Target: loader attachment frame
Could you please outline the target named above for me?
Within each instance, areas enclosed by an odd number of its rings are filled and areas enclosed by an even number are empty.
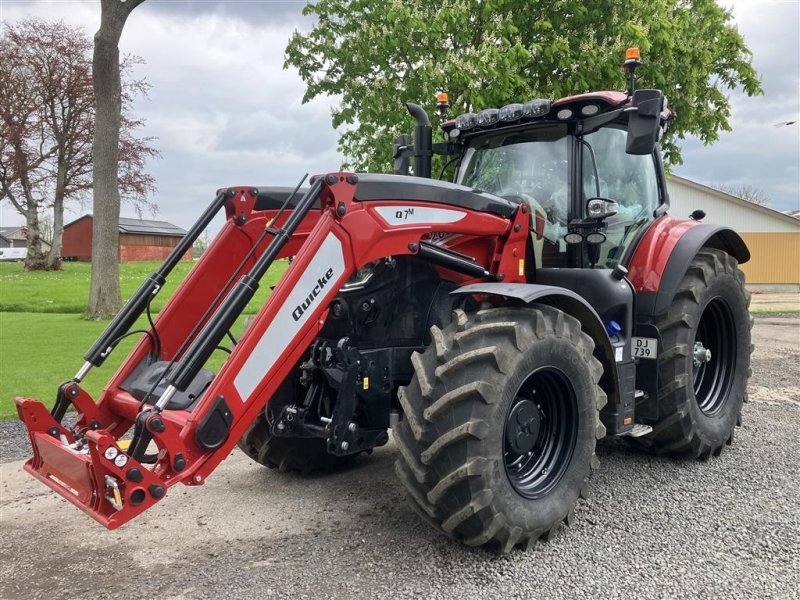
[[[202,218],[224,205],[228,222],[163,309],[148,334],[141,339],[95,401],[81,388],[78,376],[59,387],[59,399],[69,400],[79,412],[76,424],[67,428],[36,399],[16,398],[18,412],[28,429],[34,455],[25,465],[26,470],[108,528],[119,527],[159,501],[174,484],[201,485],[227,455],[305,353],[326,322],[330,301],[357,270],[377,259],[412,254],[431,262],[443,276],[460,285],[485,281],[525,282],[524,266],[530,219],[528,205],[520,204],[510,217],[471,207],[449,206],[405,198],[358,199],[359,176],[349,173],[332,173],[312,179],[312,185],[292,209],[257,210],[258,188],[234,187],[220,192]],[[173,403],[176,397],[187,394],[207,361],[258,289],[260,279],[276,259],[295,256],[289,267],[217,373],[189,405]],[[158,361],[169,362],[162,375],[165,388],[155,397],[156,386],[144,397],[135,396],[129,383],[145,368]],[[429,240],[456,236],[466,251],[459,254]],[[113,347],[113,335],[94,346]],[[122,323],[129,328],[135,319],[128,314]],[[133,430],[131,445],[121,439]]]

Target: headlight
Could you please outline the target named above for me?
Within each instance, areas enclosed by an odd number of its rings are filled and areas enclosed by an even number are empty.
[[[474,113],[466,113],[461,115],[456,118],[456,128],[460,130],[467,130],[472,128],[477,125],[477,115]]]
[[[487,126],[492,125],[498,122],[499,118],[499,110],[495,108],[491,108],[483,110],[479,113],[478,118],[478,126]]]
[[[586,242],[590,244],[601,244],[606,240],[606,236],[601,232],[592,232],[586,235]]]
[[[529,117],[536,117],[544,115],[550,111],[551,105],[550,101],[545,99],[534,99],[524,104],[523,109],[524,116]]]
[[[524,108],[522,104],[514,103],[516,104],[509,104],[501,108],[499,112],[499,119],[502,121],[511,121],[521,119],[524,115]]]

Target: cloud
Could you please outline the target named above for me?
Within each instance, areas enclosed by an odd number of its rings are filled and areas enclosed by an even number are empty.
[[[216,16],[220,16],[229,21],[243,21],[256,25],[261,25],[265,23],[295,23],[307,3],[306,0],[169,0],[163,1],[157,0],[143,4],[142,9],[167,17],[182,17],[188,14],[197,15],[211,14]]]
[[[160,217],[185,227],[190,226],[219,187],[236,184],[294,185],[305,172],[316,173],[337,170],[342,161],[336,149],[338,134],[331,126],[330,114],[338,99],[329,97],[302,104],[305,87],[296,71],[283,69],[284,48],[294,29],[308,29],[312,19],[302,16],[303,0],[248,1],[244,0],[148,0],[133,12],[122,35],[121,50],[141,56],[147,63],[136,68],[135,76],[145,77],[152,86],[150,98],[137,101],[134,110],[148,122],[143,133],[155,136],[163,157],[147,166],[157,180]],[[783,210],[798,208],[798,166],[800,162],[800,125],[778,128],[771,126],[778,121],[797,120],[800,113],[800,66],[798,62],[798,6],[797,2],[738,0],[732,4],[736,21],[754,55],[754,63],[762,78],[766,95],[749,99],[738,91],[731,91],[733,132],[723,133],[719,142],[709,148],[690,138],[684,143],[684,165],[675,169],[678,174],[707,183],[747,183],[768,193],[773,207]],[[59,19],[82,26],[91,36],[99,25],[99,4],[94,0],[0,0],[0,19],[13,22],[27,15]],[[2,205],[0,219],[3,224],[20,223],[20,217]],[[67,218],[86,212],[78,206]],[[132,215],[131,208],[123,208],[123,214]]]
[[[800,123],[800,56],[797,50],[800,37],[800,5],[796,2],[739,0],[733,4],[734,19],[753,55],[753,64],[761,77],[764,95],[750,98],[738,90],[730,94],[732,109],[731,132],[722,132],[718,143],[705,147],[698,139],[688,138],[683,145],[684,164],[675,170],[677,174],[705,183],[748,184],[765,192],[769,199],[769,206],[782,211],[800,209]],[[794,120],[794,125],[778,127],[774,124]]]
[[[143,77],[152,85],[150,97],[136,101],[135,112],[147,121],[142,134],[155,136],[163,158],[147,165],[158,185],[159,217],[187,228],[193,223],[217,188],[229,185],[294,185],[305,172],[316,173],[337,170],[343,160],[336,150],[338,135],[331,125],[331,110],[337,98],[319,99],[303,105],[304,84],[295,70],[283,70],[283,52],[292,31],[308,22],[301,14],[303,2],[146,2],[131,14],[120,42],[121,51],[141,56],[146,62],[135,69],[134,76]],[[12,22],[28,15],[49,18],[62,18],[68,23],[83,26],[91,36],[98,25],[100,7],[94,2],[63,2],[1,0],[2,19]],[[0,219],[4,222],[19,222],[21,218],[4,207]],[[68,218],[83,214],[87,209],[75,206]],[[132,215],[132,208],[123,206],[123,214]]]

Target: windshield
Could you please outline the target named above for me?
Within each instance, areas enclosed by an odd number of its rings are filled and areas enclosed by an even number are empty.
[[[568,140],[566,126],[559,124],[543,126],[523,132],[511,132],[484,138],[466,150],[457,178],[457,183],[501,196],[520,199],[530,204],[532,210],[539,208],[546,214],[544,237],[565,253],[563,238],[568,220],[569,200]]]
[[[546,124],[523,130],[500,132],[477,139],[465,150],[456,179],[456,183],[529,204],[534,217],[531,221],[532,229],[544,220],[543,230],[539,229],[534,237],[534,251],[537,267],[589,266],[612,269],[621,260],[643,227],[654,218],[654,212],[660,201],[657,164],[653,155],[632,155],[626,153],[626,129],[612,125],[579,138],[581,187],[574,191],[576,206],[585,207],[587,199],[594,197],[608,198],[619,203],[618,213],[603,223],[604,242],[591,248],[585,242],[570,253],[564,237],[568,232],[569,219],[585,219],[584,213],[570,214],[571,181],[569,157],[572,148],[565,124]]]

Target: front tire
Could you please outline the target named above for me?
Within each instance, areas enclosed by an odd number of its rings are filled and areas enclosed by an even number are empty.
[[[642,442],[659,454],[706,459],[712,455],[719,455],[726,444],[732,444],[735,428],[740,422],[742,405],[746,398],[747,381],[750,375],[751,334],[752,320],[749,314],[750,295],[744,284],[744,276],[736,260],[724,251],[704,247],[692,262],[678,288],[672,305],[666,315],[655,323],[661,332],[662,344],[658,359],[660,421]]]
[[[592,355],[594,344],[575,319],[554,308],[536,304],[531,308],[501,308],[482,310],[471,316],[455,310],[453,322],[444,329],[431,328],[432,344],[424,353],[412,355],[415,374],[410,384],[399,391],[404,417],[394,434],[400,453],[395,469],[415,510],[436,528],[470,546],[487,546],[507,553],[520,544],[526,547],[543,537],[548,537],[564,522],[572,522],[576,499],[585,491],[590,474],[598,464],[594,453],[596,440],[606,434],[598,415],[607,398],[597,383],[603,369]]]

